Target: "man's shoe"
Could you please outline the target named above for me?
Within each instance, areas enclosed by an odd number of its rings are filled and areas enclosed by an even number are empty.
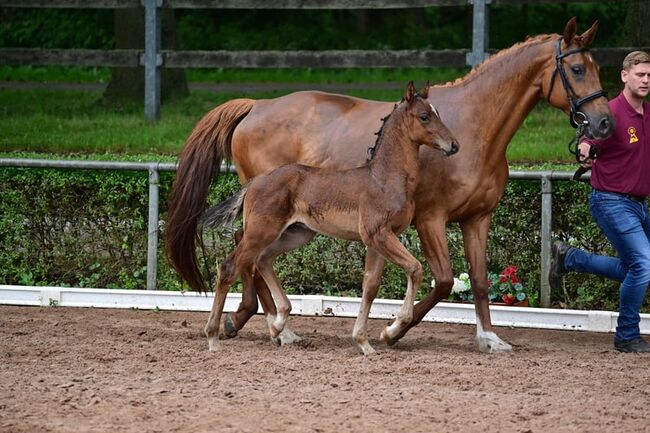
[[[562,275],[567,272],[564,263],[565,257],[570,247],[564,243],[557,240],[552,246],[551,257],[551,262],[549,271],[548,280],[551,289],[556,290],[560,288]]]
[[[645,353],[650,352],[650,343],[649,343],[640,337],[632,340],[626,341],[621,341],[615,340],[614,347],[615,345],[615,349],[621,352],[636,353]]]

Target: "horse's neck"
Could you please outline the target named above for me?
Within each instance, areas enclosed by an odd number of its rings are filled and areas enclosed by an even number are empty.
[[[437,96],[434,101],[444,101],[447,106],[463,108],[452,113],[446,112],[442,119],[459,137],[462,145],[479,146],[473,151],[479,153],[482,159],[489,159],[496,163],[505,162],[505,150],[511,139],[540,98],[543,75],[547,65],[553,54],[553,38],[546,40],[533,40],[519,45],[499,54],[488,60],[465,79],[448,87],[444,87],[434,91]]]
[[[393,119],[392,117],[382,129],[381,136],[377,144],[374,157],[368,164],[368,169],[374,179],[379,179],[387,186],[394,185],[395,188],[408,188],[407,194],[412,194],[414,186],[407,182],[406,187],[403,179],[413,178],[417,178],[418,170],[418,154],[419,146],[414,143],[408,138],[408,134],[396,122],[403,122],[402,117]]]

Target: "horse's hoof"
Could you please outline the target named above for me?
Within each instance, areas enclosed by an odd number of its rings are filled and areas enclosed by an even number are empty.
[[[302,338],[297,335],[292,331],[289,328],[285,327],[279,335],[278,337],[280,341],[280,344],[284,346],[285,345],[295,344],[301,342]]]
[[[369,356],[373,355],[377,353],[375,349],[367,342],[366,342],[362,344],[359,344],[359,348],[364,356]]]
[[[280,347],[282,346],[282,342],[280,337],[272,337],[271,335],[270,339],[273,344],[278,347]]]
[[[207,338],[208,340],[209,351],[216,351],[218,348],[218,340],[217,336],[212,336],[214,337],[209,337]]]
[[[230,313],[227,313],[224,319],[224,334],[226,338],[233,338],[237,336],[238,331],[235,326],[234,322]]]
[[[479,347],[479,350],[484,353],[494,354],[497,353],[508,353],[512,351],[512,346],[498,337],[494,332],[484,332],[481,336],[477,335],[476,339]]]

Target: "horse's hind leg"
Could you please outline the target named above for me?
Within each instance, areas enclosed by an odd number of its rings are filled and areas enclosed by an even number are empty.
[[[365,263],[364,276],[362,288],[362,304],[355,323],[352,335],[357,344],[364,355],[370,355],[376,352],[369,343],[367,329],[368,316],[372,303],[376,296],[380,285],[382,273],[386,260],[371,248],[367,248]]]

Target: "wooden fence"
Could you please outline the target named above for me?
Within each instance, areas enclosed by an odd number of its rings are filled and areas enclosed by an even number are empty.
[[[132,8],[145,7],[145,50],[34,49],[12,48],[0,48],[0,64],[31,65],[61,65],[119,67],[145,66],[145,117],[149,120],[157,120],[160,116],[160,68],[320,68],[401,67],[406,64],[415,67],[454,67],[473,66],[484,61],[489,54],[489,9],[490,5],[582,2],[603,0],[116,0],[0,0],[0,7],[27,8]],[[407,50],[389,51],[367,50],[289,51],[173,51],[161,50],[161,29],[159,13],[162,8],[187,9],[191,8],[250,9],[374,9],[409,8],[436,6],[458,6],[471,4],[473,11],[472,49],[441,50]],[[620,65],[623,58],[632,48],[601,48],[592,50],[594,56],[601,66]]]

